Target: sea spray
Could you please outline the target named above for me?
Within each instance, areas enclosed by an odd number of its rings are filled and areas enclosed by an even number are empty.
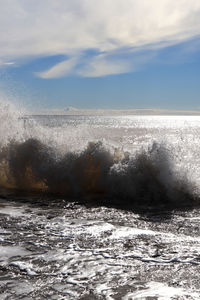
[[[63,142],[62,129],[61,125],[59,128],[62,138],[61,144],[59,137],[57,141],[54,134],[52,136],[52,128],[38,124],[33,118],[21,116],[14,107],[3,102],[0,102],[1,127],[0,146],[0,186],[1,190],[12,190],[29,193],[36,192],[40,194],[46,193],[64,197],[82,199],[86,196],[95,199],[98,197],[104,203],[115,205],[130,206],[137,204],[168,204],[175,206],[198,203],[198,196],[197,189],[194,183],[187,179],[184,171],[177,170],[173,160],[173,156],[165,143],[154,142],[145,148],[137,142],[137,151],[124,152],[123,147],[108,147],[108,142],[104,143],[101,141],[88,141],[87,146],[82,145],[77,152],[73,148],[72,141],[65,132],[64,140]]]
[[[192,184],[185,179],[175,173],[172,165],[168,158],[167,153],[163,145],[153,145],[148,151],[142,150],[134,156],[129,157],[116,161],[114,155],[104,148],[102,143],[94,143],[90,142],[85,150],[78,153],[72,152],[68,152],[63,155],[57,153],[56,150],[46,145],[35,139],[29,139],[24,142],[12,142],[6,147],[4,147],[1,153],[1,188],[7,187],[28,192],[36,191],[40,193],[51,193],[62,196],[78,197],[93,196],[101,195],[102,199],[114,204],[123,205],[148,204],[167,204],[180,205],[194,201],[196,197],[193,193]]]
[[[134,156],[127,160],[123,160],[112,166],[109,173],[109,187],[111,195],[119,203],[126,203],[130,205],[135,203],[140,204],[171,204],[175,206],[183,205],[186,203],[192,202],[196,199],[194,186],[188,181],[185,175],[177,174],[174,167],[167,150],[164,145],[155,143],[146,151],[142,149]]]
[[[20,119],[22,115],[21,114],[10,102],[8,102],[1,100],[0,103],[0,145],[1,147],[9,143],[12,139],[21,141],[23,140],[23,136],[25,132],[24,129],[24,120]]]

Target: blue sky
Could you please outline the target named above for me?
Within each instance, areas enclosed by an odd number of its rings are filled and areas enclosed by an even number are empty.
[[[101,0],[76,0],[60,1],[46,0],[42,1],[36,0],[14,0],[10,1],[0,0],[1,9],[0,18],[0,94],[10,95],[14,98],[22,100],[24,104],[33,109],[45,109],[64,108],[69,106],[81,108],[104,109],[154,108],[191,110],[200,109],[200,1],[192,0],[161,0],[144,1],[134,0]]]

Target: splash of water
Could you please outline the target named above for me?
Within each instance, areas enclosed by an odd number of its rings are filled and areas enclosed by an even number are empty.
[[[51,193],[62,196],[81,198],[87,196],[93,197],[98,196],[110,203],[121,205],[148,204],[153,204],[157,203],[178,205],[185,204],[186,201],[192,203],[198,199],[196,194],[194,185],[189,182],[185,175],[177,174],[170,156],[169,152],[164,145],[155,143],[147,149],[138,151],[135,155],[130,155],[121,149],[116,149],[112,151],[104,146],[102,142],[88,142],[88,146],[79,151],[72,151],[69,146],[59,148],[59,142],[55,143],[55,136],[52,140],[48,127],[45,128],[33,121],[29,122],[29,120],[20,115],[14,107],[10,106],[4,102],[0,102],[1,127],[0,136],[0,185],[1,189],[10,189],[29,192],[36,191],[39,193]]]

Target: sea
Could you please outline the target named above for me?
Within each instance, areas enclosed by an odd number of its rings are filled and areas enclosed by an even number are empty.
[[[167,116],[133,115],[112,116],[68,115],[32,115],[22,112],[6,101],[0,103],[0,300],[17,299],[72,299],[93,300],[102,299],[111,300],[115,299],[130,300],[144,299],[148,300],[167,299],[200,299],[200,116],[174,115]]]

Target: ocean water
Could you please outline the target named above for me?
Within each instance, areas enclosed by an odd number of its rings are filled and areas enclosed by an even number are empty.
[[[200,219],[199,214],[200,192],[200,116],[33,116],[21,113],[15,107],[5,102],[0,102],[0,299],[162,299],[200,299],[199,269],[200,259]]]

